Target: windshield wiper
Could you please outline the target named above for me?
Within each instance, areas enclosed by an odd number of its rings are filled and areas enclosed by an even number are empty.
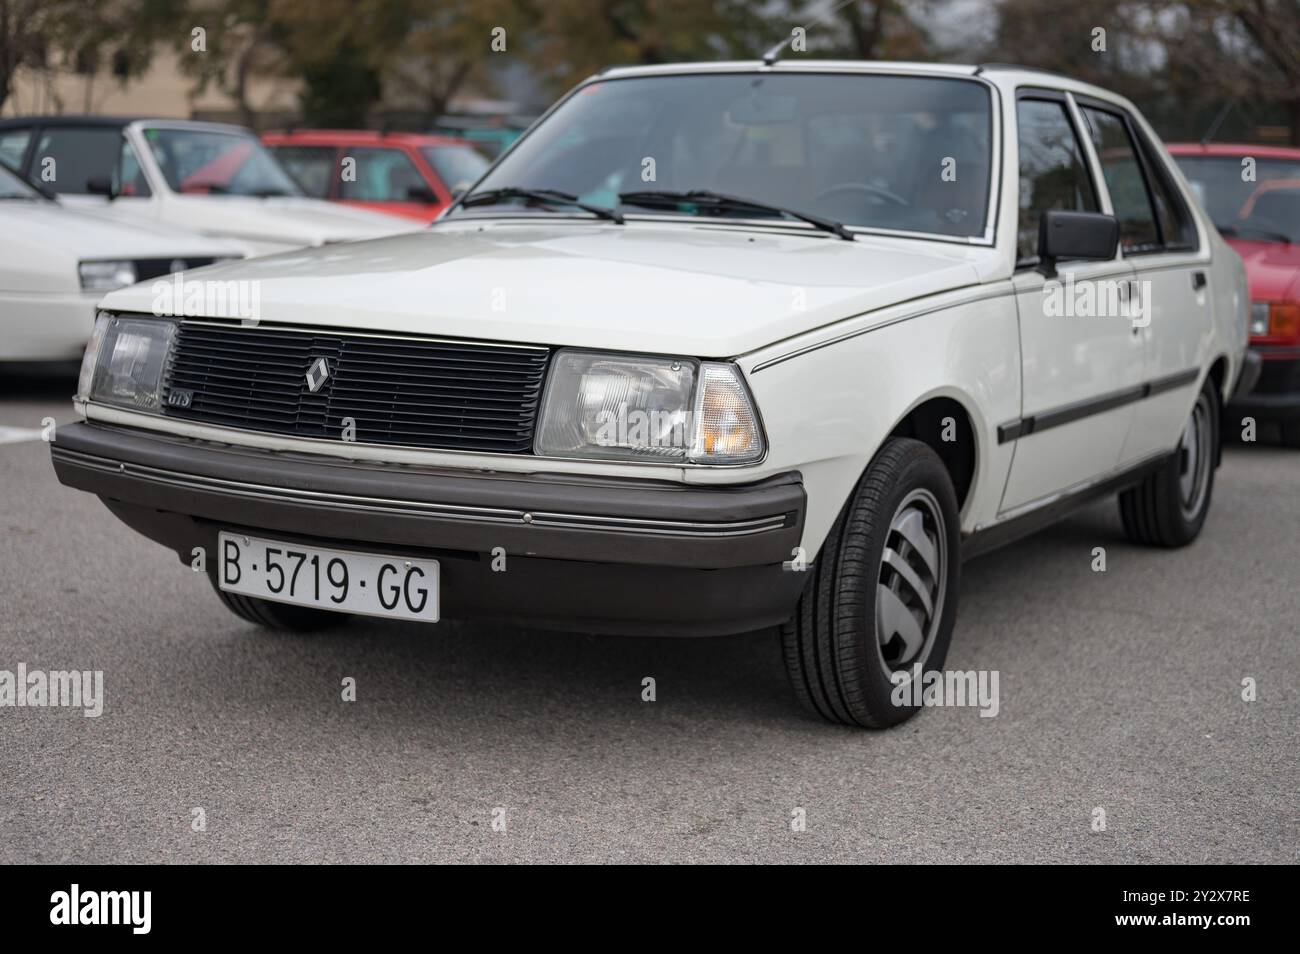
[[[624,216],[615,210],[582,202],[574,195],[554,189],[537,189],[509,187],[478,191],[462,198],[459,204],[463,207],[471,207],[481,205],[494,204],[502,200],[515,198],[551,205],[561,204],[573,206],[598,217],[624,225]]]
[[[1271,240],[1289,245],[1293,243],[1292,238],[1283,232],[1251,226],[1224,226],[1219,228],[1221,235],[1229,237],[1239,236],[1244,232],[1255,234]]]
[[[683,203],[751,210],[798,219],[848,241],[853,241],[856,237],[844,224],[828,218],[752,199],[706,190],[673,191],[669,190],[645,190],[620,193],[619,199],[626,204],[647,207],[671,205],[675,206]]]

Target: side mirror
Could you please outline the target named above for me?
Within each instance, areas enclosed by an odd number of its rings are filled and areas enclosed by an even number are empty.
[[[104,176],[91,176],[86,181],[86,189],[88,193],[95,195],[103,195],[111,200],[117,197],[117,194],[113,187],[111,178]]]
[[[1057,261],[1068,259],[1107,260],[1114,258],[1118,247],[1119,223],[1115,216],[1102,213],[1058,210],[1046,210],[1040,218],[1038,245],[1039,268],[1048,278],[1055,274]]]
[[[438,201],[437,197],[433,190],[427,186],[418,185],[407,188],[407,198],[409,201],[426,203],[434,203]]]

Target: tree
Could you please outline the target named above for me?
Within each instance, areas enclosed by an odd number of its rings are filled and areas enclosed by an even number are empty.
[[[72,62],[86,78],[86,95],[83,109],[92,109],[91,89],[102,68],[111,64],[113,75],[122,82],[147,70],[154,44],[177,19],[183,6],[182,0],[0,0],[0,108],[12,94],[14,78],[21,69],[55,70],[57,61]]]
[[[1253,106],[1276,106],[1290,125],[1290,144],[1300,146],[1300,0],[1200,0],[1173,5],[1155,24],[1171,55],[1184,69],[1176,71],[1171,86],[1176,96],[1205,100],[1207,93],[1204,77],[1214,76],[1217,98],[1234,97]]]
[[[541,7],[536,43],[531,47],[531,59],[552,92],[559,92],[604,67],[622,64],[651,64],[688,60],[753,59],[789,33],[790,24],[781,16],[764,15],[763,5],[750,0],[563,0],[547,0]]]
[[[204,50],[194,50],[192,34],[183,31],[179,36],[181,69],[197,78],[192,94],[197,96],[213,86],[236,102],[241,124],[255,126],[255,110],[249,99],[249,84],[254,75],[271,75],[282,68],[285,52],[276,40],[276,27],[270,13],[270,0],[221,0],[206,2],[191,3],[190,17],[204,32]]]
[[[414,3],[409,0],[270,0],[270,16],[277,41],[285,52],[287,74],[300,78],[304,85],[301,97],[304,121],[310,124],[351,126],[365,124],[370,108],[382,97],[384,75],[391,66],[410,27]]]
[[[528,51],[529,33],[538,20],[537,9],[530,0],[413,0],[409,29],[391,61],[387,77],[421,103],[424,122],[430,125],[446,112],[452,99],[471,81],[485,82],[488,67],[494,58],[520,57]]]
[[[908,5],[898,0],[848,0],[829,7],[822,3],[805,5],[804,17],[816,17],[818,10],[828,11],[809,30],[810,35],[817,31],[811,45],[820,55],[867,60],[924,60],[932,57],[933,45],[929,34],[916,18],[932,11],[933,3],[911,3],[913,13],[908,13]]]
[[[47,54],[44,36],[45,25],[55,12],[53,6],[40,0],[0,0],[0,108],[11,94],[14,76],[23,66],[42,65]]]
[[[1162,132],[1182,138],[1201,134],[1210,119],[1224,104],[1236,100],[1255,113],[1274,108],[1289,123],[1291,141],[1300,146],[1300,0],[1096,0],[1087,4],[1062,4],[1057,0],[995,0],[996,27],[987,42],[971,45],[968,51],[974,59],[1007,61],[1054,70],[1110,88],[1138,103]]]

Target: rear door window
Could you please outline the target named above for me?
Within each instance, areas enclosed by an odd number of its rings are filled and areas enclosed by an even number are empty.
[[[332,146],[279,145],[271,148],[276,158],[307,195],[322,199],[330,198],[337,162],[336,148]]]
[[[1162,246],[1152,194],[1124,120],[1117,114],[1085,105],[1081,111],[1085,118],[1111,198],[1114,212],[1119,221],[1121,246],[1126,253],[1158,252]]]
[[[355,181],[345,179],[341,184],[340,197],[349,200],[375,202],[397,202],[426,201],[419,195],[432,191],[412,161],[402,150],[388,148],[360,147],[347,150],[348,154],[356,160]]]
[[[42,130],[32,161],[32,176],[54,191],[61,194],[88,194],[87,182],[94,178],[113,180],[116,174],[123,143],[121,131],[113,127],[47,127]],[[52,166],[46,160],[53,160]]]

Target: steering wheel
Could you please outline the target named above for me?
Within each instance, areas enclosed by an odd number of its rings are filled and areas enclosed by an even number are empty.
[[[865,193],[869,196],[903,208],[908,207],[912,204],[905,199],[886,189],[865,183],[849,182],[832,186],[816,194],[813,200],[815,204],[838,193],[849,192]]]

